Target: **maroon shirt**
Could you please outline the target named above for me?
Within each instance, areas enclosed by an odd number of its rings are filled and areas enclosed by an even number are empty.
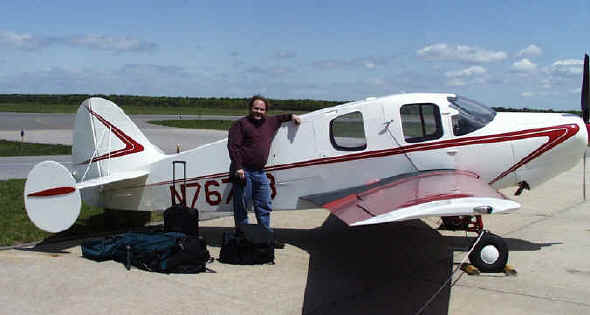
[[[266,116],[260,120],[256,120],[248,116],[242,118],[233,123],[229,131],[228,142],[228,150],[231,161],[230,172],[231,177],[236,170],[245,168],[253,170],[262,170],[267,162],[271,143],[275,133],[283,122],[291,121],[292,114],[284,114],[286,115]]]

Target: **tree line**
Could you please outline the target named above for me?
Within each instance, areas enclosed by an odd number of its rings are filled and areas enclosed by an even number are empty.
[[[198,107],[228,109],[244,109],[249,98],[207,97],[176,97],[154,96],[135,96],[131,95],[73,94],[0,94],[0,104],[21,104],[25,103],[38,104],[46,104],[79,105],[86,99],[90,97],[101,97],[110,100],[118,105],[125,106],[143,106],[166,107]],[[277,110],[313,111],[322,108],[329,107],[345,103],[344,101],[334,101],[303,99],[299,100],[293,99],[284,100],[276,99],[269,99],[272,109]]]
[[[0,104],[21,104],[25,103],[38,104],[46,104],[79,105],[86,99],[90,97],[100,97],[108,99],[119,105],[126,106],[180,107],[214,108],[227,109],[244,109],[249,98],[207,97],[182,97],[148,96],[120,95],[113,94],[109,95],[97,94],[0,94]],[[299,100],[295,99],[282,100],[276,99],[270,99],[271,108],[275,110],[283,110],[310,111],[342,104],[347,101],[334,101],[303,99]],[[577,115],[581,115],[580,111],[571,110],[567,111],[561,111],[521,108],[499,107],[492,107],[498,112],[565,112]]]

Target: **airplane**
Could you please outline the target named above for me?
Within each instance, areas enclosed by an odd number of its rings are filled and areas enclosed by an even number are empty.
[[[360,100],[303,114],[301,125],[285,122],[274,136],[266,169],[271,184],[273,204],[276,209],[302,209],[323,207],[351,227],[440,216],[447,227],[478,233],[478,240],[469,256],[471,263],[483,272],[502,272],[508,259],[508,247],[502,238],[485,230],[482,216],[519,210],[520,204],[499,193],[498,189],[515,186],[519,195],[524,189],[531,189],[576,165],[584,155],[589,142],[588,97],[588,55],[585,55],[582,95],[583,120],[574,115],[555,113],[518,113],[498,112],[478,102],[456,94],[410,93]],[[75,117],[72,157],[73,172],[54,161],[41,162],[30,171],[25,184],[24,196],[27,215],[38,228],[51,232],[63,231],[73,225],[79,214],[82,199],[89,204],[108,209],[149,211],[166,209],[173,203],[183,203],[200,211],[232,212],[232,192],[228,172],[230,162],[225,139],[175,154],[166,154],[148,140],[121,108],[109,100],[93,97],[82,102]],[[184,177],[172,173],[172,164],[183,167]]]

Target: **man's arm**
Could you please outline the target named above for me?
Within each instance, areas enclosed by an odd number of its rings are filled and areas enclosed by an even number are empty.
[[[229,156],[233,164],[234,170],[240,170],[243,168],[242,164],[241,147],[243,143],[243,135],[240,121],[234,122],[229,130],[228,139],[228,148]]]
[[[292,121],[296,124],[298,125],[301,124],[302,120],[300,117],[294,114],[282,114],[284,115],[279,115],[275,116],[279,122],[279,125],[284,122]]]

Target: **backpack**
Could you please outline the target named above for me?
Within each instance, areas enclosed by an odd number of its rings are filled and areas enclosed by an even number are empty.
[[[131,232],[97,240],[93,240],[82,243],[82,255],[89,259],[97,261],[114,260],[124,264],[129,271],[131,265],[143,270],[166,273],[194,273],[207,270],[205,266],[210,259],[205,240],[201,237],[189,236],[179,232],[156,233],[138,233]]]
[[[261,225],[255,224],[244,224],[239,226],[239,232],[224,232],[223,237],[219,260],[224,263],[246,265],[263,264],[267,263],[274,264],[275,255],[273,242],[274,238],[273,232],[268,230]]]

